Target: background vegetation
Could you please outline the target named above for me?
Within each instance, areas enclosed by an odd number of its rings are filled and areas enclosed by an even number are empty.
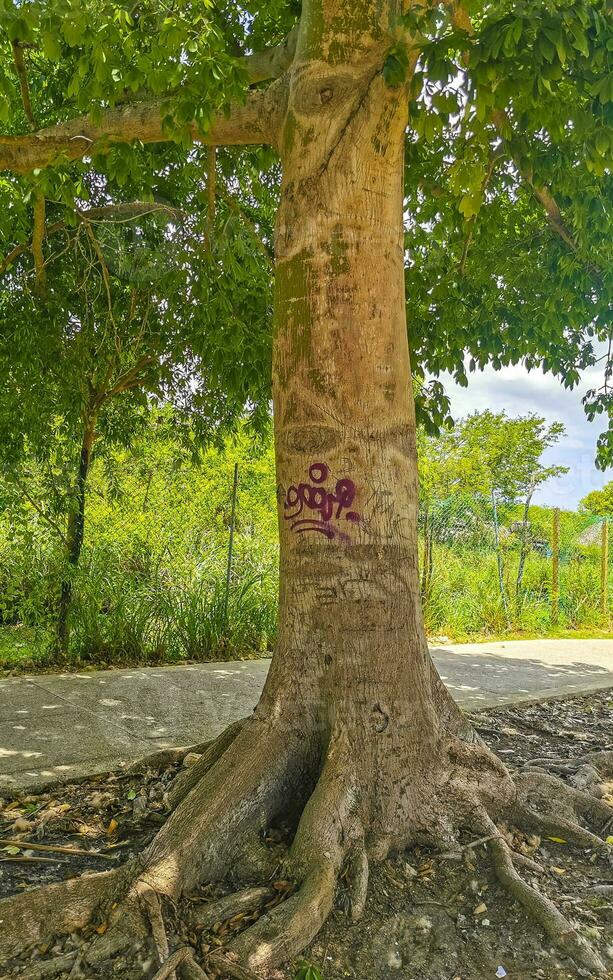
[[[247,426],[227,440],[200,453],[176,425],[173,410],[154,410],[130,448],[118,445],[93,461],[86,494],[84,547],[77,568],[69,568],[61,533],[62,517],[49,494],[44,470],[33,459],[22,469],[19,489],[9,479],[0,483],[0,662],[5,666],[144,663],[190,659],[231,659],[265,654],[274,642],[278,567],[273,447],[268,433],[255,437]],[[516,419],[486,413],[474,415],[439,437],[420,436],[421,486],[420,553],[426,622],[430,637],[463,640],[496,635],[545,635],[566,630],[598,631],[609,627],[609,617],[600,607],[600,519],[587,509],[560,514],[560,601],[557,619],[552,615],[551,586],[553,511],[530,503],[536,485],[559,474],[560,467],[542,465],[541,454],[562,432],[534,417]],[[53,642],[58,595],[68,574],[73,588],[70,646],[60,658]],[[226,582],[234,463],[239,466],[233,561],[226,609]]]

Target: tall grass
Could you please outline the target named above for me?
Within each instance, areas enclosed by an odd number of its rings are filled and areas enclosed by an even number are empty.
[[[468,640],[476,636],[515,633],[546,635],[553,630],[603,629],[609,627],[609,614],[603,615],[600,606],[600,553],[598,548],[590,547],[576,549],[565,556],[560,566],[559,610],[557,620],[553,620],[551,558],[530,552],[526,560],[522,590],[518,596],[514,591],[518,557],[513,553],[505,555],[505,584],[509,601],[508,617],[501,597],[495,553],[486,550],[437,544],[434,571],[428,592],[424,599],[424,611],[427,632],[431,635],[444,634],[455,640]]]
[[[226,609],[225,569],[218,560],[188,577],[173,575],[173,570],[160,564],[147,577],[109,562],[109,555],[100,556],[94,552],[79,572],[75,591],[76,599],[72,614],[72,654],[81,661],[112,663],[131,662],[154,663],[164,661],[233,659],[261,655],[272,649],[276,627],[276,577],[272,568],[264,566],[255,570],[251,567],[234,573],[231,577]]]

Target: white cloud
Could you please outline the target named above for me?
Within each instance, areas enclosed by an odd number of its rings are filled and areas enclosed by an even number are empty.
[[[588,389],[602,385],[602,369],[596,366],[585,371],[580,386],[571,391],[564,388],[558,379],[539,370],[528,371],[520,364],[496,371],[491,368],[468,376],[468,388],[459,387],[448,374],[442,374],[440,378],[450,399],[454,418],[459,418],[475,411],[506,411],[510,416],[534,413],[545,418],[547,422],[561,421],[566,426],[566,436],[554,447],[548,450],[544,458],[547,463],[569,466],[569,473],[546,483],[534,498],[537,503],[565,508],[575,508],[581,498],[594,489],[599,488],[611,478],[611,472],[601,473],[594,465],[597,437],[606,425],[598,417],[592,424],[587,421],[582,404],[582,397]]]

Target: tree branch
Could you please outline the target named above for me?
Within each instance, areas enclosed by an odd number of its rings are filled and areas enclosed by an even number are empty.
[[[112,204],[80,210],[79,214],[84,216],[87,220],[95,223],[110,222],[115,223],[131,221],[150,214],[159,213],[165,213],[171,218],[175,218],[179,220],[185,220],[187,216],[186,212],[178,208],[158,202],[144,202],[136,201]]]
[[[107,301],[110,320],[116,332],[116,325],[113,312],[112,293],[110,278],[107,265],[100,245],[92,229],[91,224],[84,212],[76,211],[85,228],[87,236],[91,243],[101,268],[102,275],[107,297]]]
[[[171,140],[163,125],[163,110],[168,100],[157,99],[106,110],[96,122],[88,117],[79,117],[23,136],[0,136],[0,171],[7,170],[22,174],[45,167],[59,158],[70,161],[89,156],[112,143],[138,141],[145,143],[162,142]],[[189,128],[193,140],[210,145],[234,145],[275,144],[283,101],[284,87],[281,82],[273,82],[267,89],[249,92],[244,104],[234,104],[227,119],[223,114],[217,118],[208,133],[202,134],[195,122]]]
[[[30,124],[32,129],[36,129],[36,123],[32,108],[23,50],[19,42],[15,40],[12,43],[13,56],[16,72],[18,76],[23,107],[27,119]]]
[[[46,287],[46,274],[43,244],[46,233],[46,204],[45,199],[42,195],[37,194],[34,201],[34,216],[32,238],[32,243],[31,245],[38,288],[43,293]]]
[[[511,157],[521,177],[528,185],[536,198],[545,210],[551,227],[566,244],[570,247],[573,252],[578,252],[578,246],[572,234],[564,222],[560,209],[550,190],[546,186],[535,182],[532,170],[523,166],[517,156],[511,151]],[[504,131],[509,128],[510,122],[506,113],[502,110],[493,110],[492,115],[492,121],[504,140]]]
[[[92,223],[112,222],[117,223],[128,222],[150,214],[163,213],[179,220],[185,220],[187,216],[186,212],[172,206],[159,203],[143,202],[136,201],[106,205],[78,211],[76,216]],[[17,244],[4,259],[0,260],[0,276],[24,253],[32,250],[32,242]],[[57,232],[68,228],[64,220],[59,220],[48,226],[46,236],[49,238]]]
[[[32,243],[32,249],[38,289],[43,293],[46,287],[46,275],[43,248],[43,244],[45,236],[46,206],[44,197],[39,193],[34,198],[34,213]],[[19,82],[22,102],[24,111],[32,130],[36,130],[36,120],[33,112],[26,67],[22,47],[18,40],[13,40],[12,45],[14,63]]]
[[[144,355],[133,367],[124,372],[110,389],[101,393],[96,400],[96,407],[99,408],[103,403],[121,393],[132,388],[141,385],[143,378],[139,376],[150,365],[155,363],[159,360],[151,355]]]
[[[245,67],[251,84],[280,77],[290,66],[295,56],[299,28],[296,24],[286,37],[279,45],[261,52],[256,52],[241,59]]]

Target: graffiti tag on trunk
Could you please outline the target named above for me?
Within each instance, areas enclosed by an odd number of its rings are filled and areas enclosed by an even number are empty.
[[[297,533],[312,531],[320,533],[330,539],[350,540],[348,535],[337,528],[332,522],[342,520],[357,523],[360,519],[360,515],[351,509],[356,493],[355,483],[349,478],[337,479],[333,491],[324,486],[330,474],[329,467],[324,463],[313,463],[309,469],[310,483],[302,483],[290,486],[285,494],[284,509],[284,520],[291,522],[290,528]]]

